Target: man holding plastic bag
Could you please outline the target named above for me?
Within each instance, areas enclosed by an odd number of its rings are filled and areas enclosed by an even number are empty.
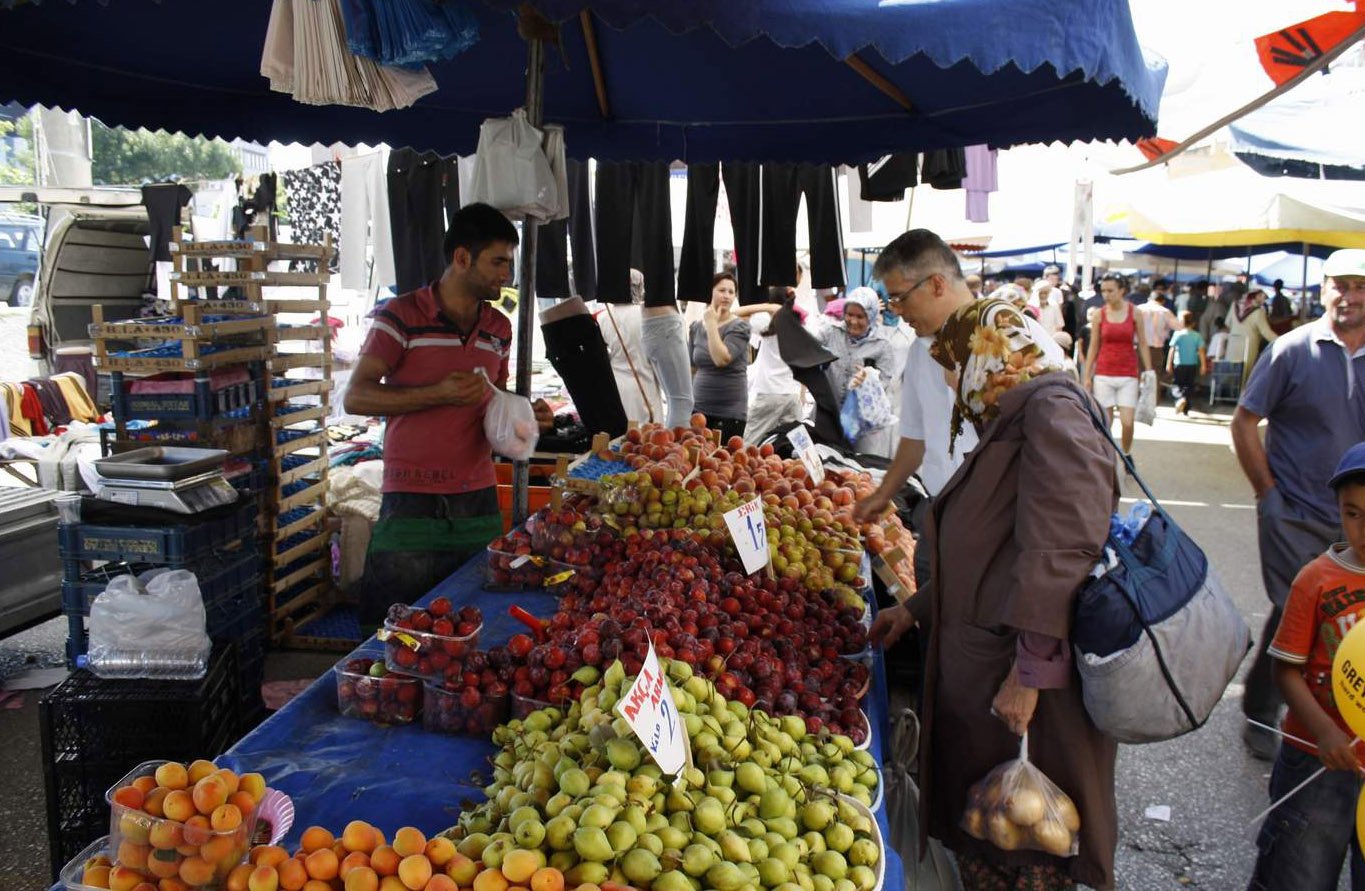
[[[361,595],[361,623],[377,626],[391,601],[410,602],[422,596],[502,532],[492,449],[524,459],[535,445],[536,427],[550,420],[548,407],[539,402],[529,424],[526,399],[506,393],[512,333],[511,321],[492,305],[512,276],[518,234],[510,220],[487,204],[470,204],[453,216],[443,247],[449,264],[438,281],[385,303],[372,313],[372,324],[344,400],[348,413],[386,417],[382,505],[368,551]],[[485,425],[489,420],[500,443],[491,443]]]

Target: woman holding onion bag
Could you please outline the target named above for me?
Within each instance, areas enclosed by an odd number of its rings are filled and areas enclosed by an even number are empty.
[[[937,332],[931,354],[947,371],[956,393],[949,447],[969,422],[981,439],[937,497],[925,546],[930,549],[931,581],[907,606],[883,610],[872,627],[872,639],[886,647],[923,617],[931,619],[922,711],[921,763],[921,826],[956,853],[965,889],[1062,889],[1078,882],[1111,889],[1117,825],[1114,785],[1116,743],[1096,728],[1085,711],[1067,637],[1079,587],[1100,558],[1117,498],[1116,463],[1111,447],[1093,423],[1091,398],[1044,351],[1017,308],[1005,301],[976,299],[965,283],[956,257],[942,240],[928,230],[914,230],[899,237],[881,253],[875,268],[891,302],[919,332]],[[1066,858],[1009,843],[1007,851],[962,829],[969,789],[997,766],[1020,755],[1020,735],[1028,731],[1030,761],[1073,800],[1080,817],[1078,854]]]

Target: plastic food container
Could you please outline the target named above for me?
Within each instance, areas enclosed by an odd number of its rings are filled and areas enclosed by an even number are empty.
[[[370,668],[375,659],[350,659],[333,667],[337,688],[338,709],[343,716],[367,719],[382,724],[408,724],[416,720],[422,701],[422,679],[393,672],[380,677],[370,676]]]
[[[542,587],[545,574],[543,567],[545,560],[530,554],[519,555],[510,551],[498,550],[490,545],[487,549],[487,582],[486,587],[490,589],[516,591],[538,589]]]
[[[511,718],[518,719],[524,718],[535,711],[551,707],[552,703],[518,695],[514,691],[511,695]]]
[[[384,628],[379,635],[385,644],[385,664],[389,670],[431,681],[445,680],[447,670],[454,663],[463,661],[467,655],[477,649],[482,623],[470,634],[463,637],[442,635],[398,627],[392,619],[386,619]],[[398,610],[399,618],[405,618],[413,611],[409,607]]]
[[[495,697],[486,697],[479,689],[461,687],[454,690],[428,683],[424,685],[423,702],[423,726],[426,730],[449,734],[487,737],[496,727],[507,719],[508,697],[505,693]]]
[[[110,836],[104,836],[91,843],[64,866],[60,874],[60,884],[68,891],[104,891],[103,886],[89,885],[84,882],[85,867],[88,862],[101,855],[105,855],[112,862],[109,851]]]
[[[587,565],[575,565],[555,560],[547,560],[544,569],[544,589],[551,594],[560,595],[573,591],[584,592],[595,590],[605,573],[604,568]]]
[[[256,809],[245,816],[237,827],[226,830],[213,830],[204,818],[189,817],[183,822],[153,815],[113,802],[113,795],[116,790],[131,783],[139,777],[152,775],[166,760],[153,760],[138,765],[105,793],[111,808],[110,832],[108,848],[113,863],[137,870],[155,884],[160,878],[177,877],[192,888],[210,891],[223,887],[226,873],[216,867],[225,862],[239,863],[246,858],[255,829]]]

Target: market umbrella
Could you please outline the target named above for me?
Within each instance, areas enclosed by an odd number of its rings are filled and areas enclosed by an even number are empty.
[[[77,109],[108,124],[261,141],[378,143],[465,154],[474,151],[481,121],[525,105],[531,120],[565,124],[569,156],[617,160],[858,162],[891,153],[987,143],[998,147],[1035,141],[1135,138],[1153,133],[1165,63],[1143,57],[1125,0],[940,0],[934,4],[877,0],[491,0],[467,3],[478,19],[479,41],[466,51],[430,67],[440,89],[405,109],[378,113],[360,108],[300,105],[260,77],[260,53],[271,8],[270,0],[119,0],[106,4],[76,0],[35,5],[1,0],[0,47],[0,100]],[[529,393],[530,313],[520,319],[517,391]],[[534,294],[535,225],[530,225],[522,244],[523,289]],[[515,506],[525,509],[525,466],[517,467]],[[517,10],[532,22],[529,50],[517,26]]]

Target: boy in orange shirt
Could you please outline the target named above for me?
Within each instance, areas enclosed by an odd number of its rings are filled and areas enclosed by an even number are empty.
[[[1275,678],[1289,708],[1281,727],[1285,735],[1270,780],[1270,800],[1279,800],[1324,765],[1329,769],[1268,814],[1257,838],[1259,854],[1249,888],[1253,891],[1334,891],[1349,850],[1352,888],[1365,890],[1365,862],[1355,832],[1355,810],[1361,787],[1361,766],[1354,737],[1334,704],[1330,669],[1340,641],[1365,611],[1365,442],[1348,449],[1329,483],[1336,494],[1346,542],[1335,544],[1301,570],[1292,586],[1277,633],[1268,651],[1276,659]]]

